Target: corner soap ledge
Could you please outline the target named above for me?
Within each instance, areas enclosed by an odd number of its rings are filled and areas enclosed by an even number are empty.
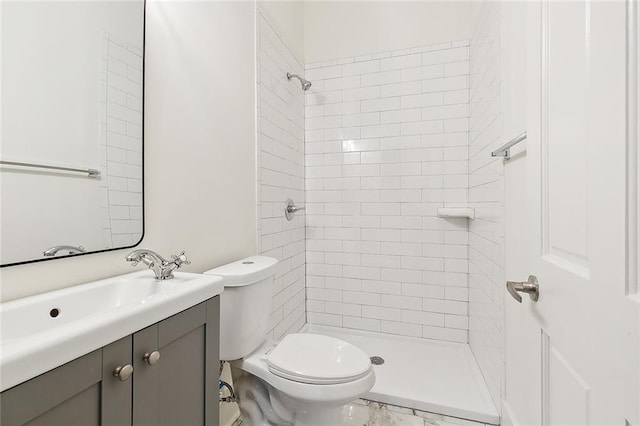
[[[438,217],[447,218],[460,218],[475,219],[475,212],[473,208],[453,207],[449,207],[445,208],[438,208],[437,213]]]

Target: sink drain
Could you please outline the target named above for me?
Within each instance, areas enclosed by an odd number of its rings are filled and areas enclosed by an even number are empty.
[[[385,363],[385,361],[382,357],[376,356],[372,356],[371,358],[370,356],[371,364],[376,365],[381,365]]]

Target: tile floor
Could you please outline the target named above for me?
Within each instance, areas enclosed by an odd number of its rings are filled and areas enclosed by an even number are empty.
[[[456,418],[407,408],[360,399],[344,407],[346,422],[342,426],[485,426],[485,424],[463,419]],[[243,425],[242,419],[238,419],[232,426],[238,426]],[[337,425],[327,425],[330,426],[339,426]]]

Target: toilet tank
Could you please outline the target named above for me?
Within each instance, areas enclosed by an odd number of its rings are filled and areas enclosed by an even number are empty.
[[[242,358],[250,354],[264,342],[267,336],[273,296],[273,283],[277,259],[264,256],[254,256],[231,263],[205,272],[205,274],[220,275],[224,280],[224,290],[221,295],[220,324],[220,359],[229,361]]]

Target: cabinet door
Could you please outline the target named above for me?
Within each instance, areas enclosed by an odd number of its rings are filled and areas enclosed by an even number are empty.
[[[219,332],[219,296],[200,304],[140,331],[133,336],[134,375],[133,390],[133,424],[137,426],[197,426],[218,424],[218,392]],[[151,366],[145,359],[145,355],[152,353],[157,350],[160,354],[160,360]]]
[[[97,350],[5,391],[0,396],[0,425],[5,426],[76,426],[118,426],[131,424],[131,380],[122,382],[113,376],[113,368],[129,363],[131,356],[131,336]]]
[[[102,393],[101,402],[101,426],[116,426],[131,425],[132,405],[131,406],[134,373],[129,379],[122,381],[114,375],[114,371],[117,367],[121,367],[132,363],[132,336],[128,336],[107,346],[102,349],[103,359],[101,389]]]

